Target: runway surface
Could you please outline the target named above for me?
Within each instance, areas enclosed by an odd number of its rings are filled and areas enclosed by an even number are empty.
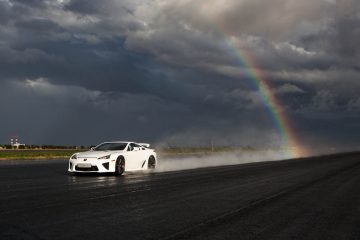
[[[307,159],[257,163],[169,172],[127,174],[121,177],[111,176],[72,176],[67,173],[67,160],[20,161],[0,162],[0,239],[175,239],[360,239],[360,153],[348,153]]]

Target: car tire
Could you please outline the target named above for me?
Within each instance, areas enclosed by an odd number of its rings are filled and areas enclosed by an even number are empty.
[[[154,156],[150,156],[148,160],[148,169],[155,169],[156,165],[156,161]]]
[[[115,175],[119,176],[123,174],[125,170],[125,159],[121,156],[120,155],[117,159],[115,167]]]

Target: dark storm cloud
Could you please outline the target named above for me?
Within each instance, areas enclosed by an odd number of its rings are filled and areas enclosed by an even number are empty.
[[[104,5],[102,2],[96,1],[76,0],[75,1],[71,1],[67,4],[65,5],[64,9],[70,11],[82,14],[94,14],[99,12],[101,7]]]
[[[32,33],[38,32],[39,33],[43,32],[47,33],[52,32],[60,32],[64,30],[59,26],[59,25],[52,21],[47,19],[23,19],[16,22],[15,23],[15,27],[20,31],[28,31]]]
[[[337,23],[336,28],[337,31],[335,40],[333,41],[337,41],[338,44],[334,46],[336,46],[339,53],[343,56],[354,57],[358,58],[359,56],[358,42],[360,41],[360,19],[357,17],[356,19],[353,15],[349,17],[340,19]]]
[[[9,3],[3,2],[0,1],[0,23],[2,24],[6,23],[10,20],[11,12],[11,7],[7,4]]]
[[[8,1],[10,2],[17,5],[17,4],[24,5],[30,8],[44,8],[46,6],[46,2],[42,0],[10,0],[12,1]]]
[[[281,0],[264,1],[256,0],[212,1],[140,0],[118,1],[114,0],[98,1],[72,0],[55,1],[35,0],[0,1],[0,81],[2,85],[0,100],[7,117],[0,120],[0,124],[8,126],[9,132],[0,132],[3,141],[12,132],[20,132],[28,141],[66,143],[72,129],[79,129],[74,143],[97,143],[100,138],[133,137],[169,141],[177,144],[187,138],[189,143],[201,143],[215,138],[229,144],[266,146],[270,142],[277,143],[279,137],[270,116],[265,113],[257,90],[241,64],[233,57],[235,48],[249,53],[266,76],[273,91],[294,123],[303,139],[323,139],[343,131],[339,128],[330,129],[321,127],[327,120],[336,125],[354,126],[356,114],[360,112],[359,53],[357,46],[360,39],[359,30],[359,2],[347,0],[340,3],[330,0],[309,1]],[[341,135],[350,139],[358,139],[348,126],[349,133]],[[31,115],[33,119],[25,119],[23,115]],[[14,107],[7,107],[10,98]],[[48,119],[45,113],[54,112]],[[98,131],[94,126],[101,126]]]
[[[28,80],[24,82],[13,83],[5,82],[4,87],[0,92],[2,97],[7,99],[17,106],[16,112],[7,107],[5,101],[1,101],[1,108],[4,109],[2,117],[2,126],[5,127],[4,132],[9,136],[14,133],[18,134],[29,141],[40,143],[45,139],[51,139],[52,143],[63,144],[63,139],[72,138],[71,142],[79,144],[83,142],[87,144],[98,138],[102,140],[111,139],[115,140],[120,136],[126,139],[149,139],[140,134],[145,131],[153,135],[161,123],[157,124],[158,117],[154,114],[143,112],[143,108],[153,108],[154,110],[167,112],[175,122],[179,114],[186,112],[186,109],[183,109],[175,104],[164,104],[162,100],[155,97],[140,95],[134,95],[124,94],[110,99],[104,94],[98,91],[93,91],[78,87],[73,87],[54,85],[41,78],[37,80]],[[33,134],[28,131],[29,127],[38,134]],[[148,127],[149,122],[152,123],[152,129]],[[83,136],[87,136],[88,140],[84,140]]]

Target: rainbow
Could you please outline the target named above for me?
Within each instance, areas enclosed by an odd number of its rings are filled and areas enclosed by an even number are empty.
[[[261,101],[266,111],[271,118],[280,135],[281,139],[281,147],[284,151],[284,156],[289,157],[299,157],[308,155],[306,149],[302,147],[290,123],[289,119],[286,115],[286,112],[283,106],[273,93],[265,77],[263,72],[258,68],[257,68],[254,60],[250,54],[245,50],[236,46],[236,44],[230,40],[232,38],[225,37],[226,47],[228,51],[235,59],[239,65],[244,69],[244,73],[250,78],[252,82],[258,90]]]

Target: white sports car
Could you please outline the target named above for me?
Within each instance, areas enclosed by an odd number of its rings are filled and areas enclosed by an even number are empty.
[[[127,171],[132,171],[150,169],[155,169],[157,162],[157,158],[155,150],[149,148],[150,144],[143,143],[127,142],[117,141],[115,142],[104,142],[95,147],[90,149],[90,151],[76,153],[71,156],[69,160],[69,166],[68,171],[72,173],[81,172],[113,173],[120,175]]]

